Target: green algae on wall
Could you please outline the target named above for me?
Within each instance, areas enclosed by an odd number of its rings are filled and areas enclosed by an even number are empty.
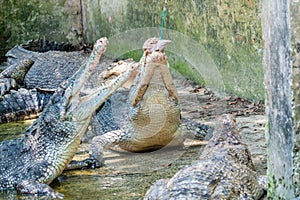
[[[193,70],[193,66],[188,63],[184,58],[180,57],[177,55],[173,53],[166,51],[166,54],[168,58],[168,62],[171,68],[172,71],[172,69],[174,70],[178,73],[183,74],[187,79],[192,80],[197,84],[201,86],[203,86],[205,85],[205,81],[199,72],[198,74],[197,71]],[[136,51],[131,51],[124,54],[119,57],[119,59],[128,59],[130,58],[138,62],[142,56],[143,53],[142,50],[134,50]]]
[[[180,0],[169,2],[166,18],[165,28],[175,30],[186,35],[197,42],[205,49],[216,64],[222,76],[225,87],[227,93],[237,95],[251,99],[258,100],[264,99],[263,73],[262,62],[262,38],[259,8],[259,0],[220,0],[216,1],[194,0],[189,1]],[[151,2],[144,0],[138,1],[128,0],[127,7],[127,13],[124,17],[123,23],[127,25],[126,30],[147,27],[159,27],[161,22],[161,15],[163,6],[163,2]],[[167,34],[162,37],[166,38]]]
[[[259,0],[219,0],[215,1],[201,0],[178,0],[169,2],[165,22],[165,28],[179,32],[189,37],[204,49],[216,65],[221,75],[227,93],[257,100],[264,99],[263,73],[262,66],[262,47]],[[35,38],[44,38],[52,40],[79,43],[83,41],[91,44],[100,37],[106,36],[112,38],[117,34],[137,28],[159,27],[161,23],[161,18],[164,1],[132,0],[59,0],[51,1],[31,0],[27,1],[21,0],[0,0],[4,8],[0,12],[0,34],[1,54],[14,45]],[[115,50],[122,49],[121,45],[115,46]],[[195,57],[198,52],[191,52]],[[158,32],[152,36],[160,36]],[[162,35],[167,39],[169,35]],[[204,81],[209,77],[203,77]],[[127,49],[131,51],[136,49]]]
[[[127,13],[127,0],[82,0],[83,20],[83,31],[85,36],[84,38],[87,43],[92,43],[100,37],[104,37],[104,36],[108,37],[117,33],[127,30],[128,24],[125,17]]]
[[[84,16],[83,20],[84,38],[88,43],[92,43],[101,36],[106,35],[106,36],[110,34],[110,29],[111,29],[102,13],[101,14],[100,0],[84,0],[82,6],[83,4],[83,9],[84,11],[83,16]]]
[[[0,0],[2,7],[0,11],[0,55],[3,56],[8,49],[17,44],[23,43],[29,40],[39,38],[57,41],[58,42],[71,42],[74,44],[80,43],[82,39],[81,26],[81,14],[79,1],[73,0],[57,0],[53,1],[31,0]]]

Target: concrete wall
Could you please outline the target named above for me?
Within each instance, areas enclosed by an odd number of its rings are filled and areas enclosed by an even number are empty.
[[[77,44],[82,39],[81,16],[81,10],[80,5],[77,0],[55,0],[51,1],[31,0],[27,1],[25,0],[0,0],[1,5],[2,7],[0,11],[0,50],[1,56],[8,49],[15,45],[31,39],[44,38],[51,40],[62,41],[69,41]]]
[[[261,34],[259,0],[218,0],[214,1],[202,0],[178,0],[169,2],[165,24],[165,28],[179,32],[190,39],[189,43],[196,43],[205,55],[200,57],[201,52],[194,51],[181,56],[179,50],[175,52],[180,59],[187,62],[190,69],[205,80],[209,80],[209,76],[221,78],[220,83],[224,84],[227,93],[258,100],[264,98],[262,58],[262,43]],[[0,48],[1,54],[14,45],[38,37],[52,40],[78,43],[82,41],[91,43],[101,36],[112,38],[117,34],[129,30],[148,27],[159,27],[161,23],[161,16],[164,1],[134,0],[54,0],[50,1],[32,0],[0,0],[4,7],[0,12]],[[203,66],[207,65],[205,60],[203,64],[199,57],[204,59],[209,56],[211,65],[206,66],[213,69],[214,73],[220,73],[217,75],[204,72]],[[193,46],[189,44],[185,46],[181,44],[177,48],[186,48],[186,53]],[[113,52],[123,48],[121,43],[109,51]],[[163,38],[168,38],[168,32],[164,32]],[[158,36],[160,31],[157,30],[153,36]],[[143,36],[135,35],[137,40]],[[181,38],[175,37],[178,41]]]
[[[298,197],[300,194],[300,139],[300,86],[299,82],[300,78],[300,30],[299,32],[300,26],[299,22],[300,16],[300,1],[290,1],[291,29],[291,39],[292,53],[293,75],[293,84],[294,100],[293,104],[294,108],[294,124],[295,134],[294,155],[293,153],[294,159],[294,164],[293,169],[294,171],[293,178],[295,185],[295,193]]]

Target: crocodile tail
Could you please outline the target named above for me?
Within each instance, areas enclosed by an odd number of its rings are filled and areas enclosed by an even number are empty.
[[[17,45],[10,49],[5,55],[7,57],[7,61],[8,65],[10,65],[14,64],[16,60],[19,60],[31,58],[33,54],[35,54],[38,52],[46,52],[51,50],[54,51],[79,51],[81,47],[78,45],[74,45],[67,43],[59,43],[46,40],[43,40],[39,39],[37,40],[33,40],[29,41],[26,43],[21,45]]]
[[[74,45],[70,43],[63,43],[65,42],[59,43],[55,41],[51,41],[44,39],[42,39],[38,38],[40,39],[35,39],[28,41],[24,44],[20,45],[24,48],[31,51],[40,52],[45,52],[50,50],[63,51],[69,51],[80,50],[80,46],[78,45]]]
[[[22,88],[17,91],[13,90],[10,93],[0,97],[0,123],[12,122],[13,121],[28,119],[36,117],[42,110],[48,102],[52,94],[52,92],[45,92],[35,89],[28,90],[23,88]]]

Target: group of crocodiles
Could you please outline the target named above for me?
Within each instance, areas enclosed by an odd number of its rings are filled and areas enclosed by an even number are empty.
[[[1,95],[0,106],[3,121],[9,121],[15,117],[29,115],[32,109],[35,113],[43,111],[25,133],[25,137],[1,142],[0,147],[1,154],[0,165],[0,190],[15,189],[21,194],[48,196],[52,198],[63,198],[63,195],[55,191],[48,185],[67,168],[99,167],[103,162],[103,149],[114,144],[127,151],[140,152],[155,150],[166,146],[174,139],[182,136],[182,132],[192,133],[199,139],[204,139],[211,128],[204,125],[200,125],[187,119],[181,119],[179,101],[177,91],[172,79],[164,50],[169,41],[156,38],[149,38],[144,44],[143,48],[144,54],[139,62],[127,61],[118,63],[111,68],[106,68],[101,63],[100,57],[105,51],[108,44],[107,38],[100,38],[95,44],[89,58],[82,54],[82,59],[72,60],[72,52],[58,53],[54,51],[50,51],[45,54],[29,51],[17,46],[8,53],[10,66],[0,74],[0,91]],[[219,120],[212,137],[203,153],[203,157],[191,165],[181,170],[171,180],[159,180],[147,192],[145,199],[259,199],[263,194],[263,187],[257,180],[257,176],[247,146],[240,142],[240,137],[235,128],[234,118],[225,114]],[[129,82],[131,84],[127,100],[128,112],[126,120],[127,126],[121,126],[113,120],[111,103],[112,99],[108,99],[122,86]],[[93,120],[102,126],[102,133],[94,137],[91,143],[90,158],[83,161],[71,161],[88,127]],[[98,82],[90,88],[89,81],[98,70]],[[45,71],[44,60],[48,58],[55,58],[50,63],[48,72]],[[28,99],[33,106],[24,99],[24,93],[30,97],[35,95],[36,99]],[[14,105],[26,104],[25,111],[18,112],[21,108]],[[19,87],[27,87],[15,90]],[[96,117],[92,116],[96,111]],[[15,104],[10,103],[15,100]]]

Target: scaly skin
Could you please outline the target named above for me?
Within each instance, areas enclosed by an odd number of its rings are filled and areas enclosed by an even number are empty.
[[[91,157],[101,163],[103,155],[103,148],[116,144],[124,150],[134,152],[141,152],[159,149],[169,144],[178,134],[177,130],[180,124],[180,108],[178,101],[177,91],[173,82],[168,66],[167,59],[163,51],[165,47],[171,41],[167,40],[156,40],[150,39],[145,42],[144,48],[144,55],[141,59],[140,62],[142,66],[139,69],[131,87],[128,99],[128,108],[129,108],[127,121],[129,126],[122,129],[115,130],[93,138],[91,146]],[[123,68],[121,67],[117,68],[111,74]]]
[[[165,179],[155,182],[147,192],[144,199],[159,200],[166,199],[209,199],[224,200],[230,199],[234,200],[238,199],[240,200],[244,199],[253,200],[260,199],[264,193],[263,186],[259,184],[250,153],[246,145],[242,143],[239,133],[236,129],[235,120],[231,115],[222,115],[218,120],[216,128],[212,137],[202,153],[199,160],[184,168],[178,172],[169,180]]]
[[[8,122],[18,120],[26,119],[35,118],[41,113],[43,108],[46,106],[50,99],[53,93],[44,92],[37,89],[27,90],[23,88],[21,88],[17,91],[13,90],[11,90],[9,94],[5,94],[4,96],[0,96],[0,123]]]
[[[9,68],[11,68],[11,65],[17,65],[25,59],[30,60],[33,64],[23,76],[23,81],[17,83],[22,87],[28,89],[38,88],[55,90],[64,81],[73,75],[85,62],[87,58],[87,54],[82,51],[63,51],[67,49],[62,47],[60,51],[54,50],[56,45],[51,45],[52,50],[44,52],[38,52],[32,51],[25,49],[21,46],[16,46],[9,50],[6,55],[8,60]],[[15,79],[15,77],[11,76],[7,76],[7,78]],[[47,47],[43,47],[42,49],[46,50]],[[30,44],[29,46],[26,48],[30,48]]]
[[[25,59],[23,60],[22,60],[18,63],[11,65],[2,72],[1,71],[0,78],[0,96],[3,96],[5,92],[9,91],[11,88],[15,88],[18,86],[16,85],[24,82],[25,75],[33,64],[34,62],[31,60]]]
[[[4,141],[0,143],[0,189],[2,190],[15,188],[22,194],[46,195],[55,198],[63,198],[62,194],[56,192],[47,185],[53,181],[58,176],[59,176],[73,157],[78,147],[90,121],[93,112],[102,105],[105,100],[127,80],[137,65],[130,66],[127,71],[105,85],[96,89],[90,94],[83,96],[81,94],[88,79],[97,66],[100,57],[106,49],[108,42],[106,38],[101,38],[95,43],[93,51],[87,63],[80,68],[75,74],[61,85],[52,96],[49,102],[37,120],[26,130],[24,138],[12,140]]]
[[[77,51],[65,52],[75,48],[69,45],[56,43],[45,41],[32,41],[27,45],[17,45],[6,53],[8,66],[4,71],[0,73],[0,123],[21,120],[36,117],[36,115],[40,113],[48,101],[50,95],[52,95],[62,82],[66,80],[74,74],[85,61],[87,59],[86,54],[82,51]],[[25,49],[21,46],[26,46],[26,48],[33,48],[41,52],[36,52]],[[32,98],[29,94],[33,94]]]

